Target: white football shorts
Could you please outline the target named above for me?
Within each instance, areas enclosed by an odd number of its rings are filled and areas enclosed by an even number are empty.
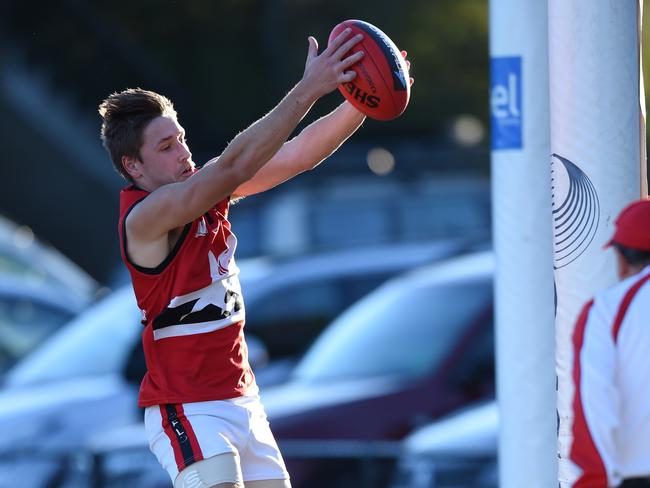
[[[258,395],[254,395],[225,400],[151,406],[145,409],[145,426],[150,448],[173,482],[181,471],[195,462],[220,454],[232,452],[240,462],[241,474],[240,478],[246,481],[281,479],[290,479],[276,442],[271,431],[267,417]]]

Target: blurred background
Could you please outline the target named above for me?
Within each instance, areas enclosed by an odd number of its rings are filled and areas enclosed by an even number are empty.
[[[429,237],[442,229],[417,229],[404,217],[385,222],[374,216],[372,233],[357,226],[359,207],[344,199],[356,196],[370,212],[377,196],[385,207],[376,213],[396,212],[408,199],[423,212],[428,212],[426,198],[440,189],[440,172],[452,178],[460,174],[485,179],[488,171],[487,118],[487,1],[473,0],[437,2],[411,1],[406,8],[375,2],[304,1],[280,0],[91,2],[68,0],[49,2],[2,1],[0,16],[2,75],[0,94],[5,179],[13,182],[0,195],[0,210],[10,219],[26,225],[104,284],[113,280],[119,256],[115,233],[119,190],[123,184],[100,145],[97,106],[111,92],[137,86],[161,92],[171,98],[186,129],[195,161],[199,164],[220,153],[231,138],[273,107],[301,76],[307,51],[307,35],[314,35],[323,47],[333,26],[349,18],[361,18],[378,26],[408,51],[417,81],[407,114],[390,123],[370,121],[323,167],[272,193],[243,202],[232,214],[240,236],[239,257],[344,245]],[[294,229],[289,243],[280,243],[270,227],[284,203],[275,203],[283,196],[296,199],[293,207],[307,205],[305,219],[317,228],[309,236],[306,229]],[[324,231],[314,213],[331,215],[332,211],[313,204],[329,200],[350,210],[346,242],[325,242]],[[321,101],[304,122],[312,121],[344,100],[337,91]]]
[[[293,477],[295,487],[410,487],[497,486],[493,348],[488,105],[488,0],[410,0],[402,3],[339,0],[33,1],[4,0],[0,5],[0,112],[1,164],[5,182],[0,195],[0,417],[14,432],[0,441],[0,487],[171,486],[168,477],[148,451],[135,396],[144,368],[139,342],[138,313],[120,255],[116,233],[119,189],[124,185],[100,144],[98,105],[109,93],[136,86],[162,92],[174,102],[197,164],[219,154],[236,134],[272,108],[301,77],[310,34],[324,46],[333,26],[352,17],[376,24],[409,54],[415,81],[408,110],[392,122],[369,121],[321,167],[269,192],[243,200],[231,210],[248,313],[247,328],[252,360],[271,421]],[[344,98],[336,91],[318,102],[301,127],[334,108]],[[282,314],[289,296],[297,313],[290,321]]]

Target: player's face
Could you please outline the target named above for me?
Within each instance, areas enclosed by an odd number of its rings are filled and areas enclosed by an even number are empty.
[[[168,116],[161,116],[152,120],[145,129],[143,133],[143,144],[140,150],[142,176],[150,189],[154,189],[165,184],[183,181],[191,176],[196,170],[185,136],[185,131],[175,118]]]

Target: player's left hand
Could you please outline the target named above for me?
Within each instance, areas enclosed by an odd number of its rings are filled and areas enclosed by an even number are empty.
[[[408,71],[410,72],[411,63],[410,62],[407,58],[408,53],[404,50],[402,50],[401,53],[403,57],[405,60]],[[410,84],[412,86],[414,82],[414,78],[409,76]]]

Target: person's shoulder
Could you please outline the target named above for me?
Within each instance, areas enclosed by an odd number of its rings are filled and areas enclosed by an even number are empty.
[[[649,282],[650,276],[650,266],[643,269],[637,273],[626,278],[612,288],[615,289],[619,289],[626,292],[644,285]]]
[[[640,285],[647,285],[642,287],[650,293],[650,279],[647,278],[650,274],[650,266],[641,272],[626,278],[596,293],[594,297],[594,302],[595,306],[602,310],[606,310],[612,313],[616,313],[623,304],[623,302],[629,299],[631,292],[635,294],[639,291]]]
[[[133,196],[145,196],[149,194],[149,192],[138,187],[134,184],[129,184],[121,189],[120,194],[120,198],[129,198]]]
[[[595,304],[597,305],[604,302],[609,303],[617,303],[621,301],[629,287],[622,281],[616,283],[596,292],[593,299]]]
[[[650,297],[650,266],[647,266],[638,273],[628,278],[621,283],[621,285],[625,285],[626,293],[628,295],[635,295],[639,294],[644,296],[644,300]]]
[[[136,204],[146,197],[150,193],[137,187],[131,184],[121,190],[119,198],[120,202],[120,209],[122,213],[127,212]]]

